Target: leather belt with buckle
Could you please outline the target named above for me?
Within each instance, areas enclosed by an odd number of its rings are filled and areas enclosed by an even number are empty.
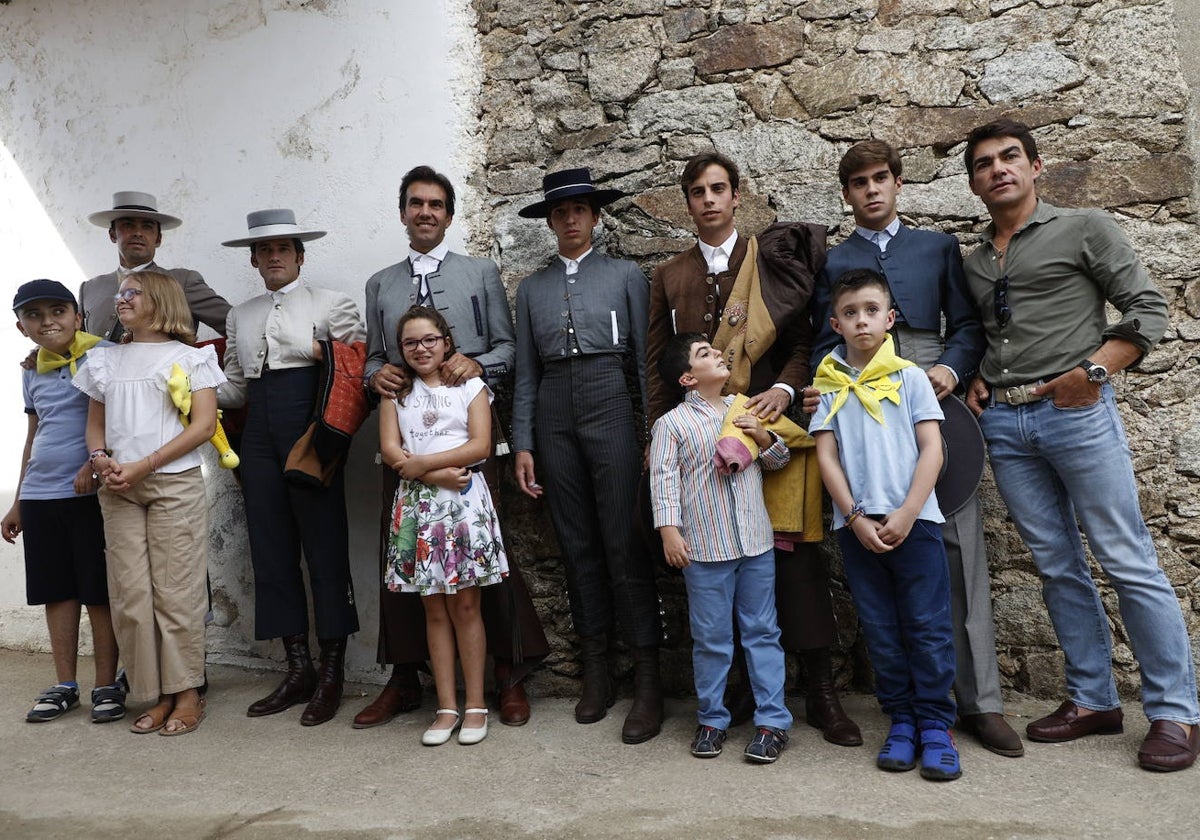
[[[1023,405],[1046,400],[1045,396],[1030,393],[1030,389],[1043,385],[1044,381],[1040,380],[1037,382],[1005,388],[993,386],[992,395],[995,402],[1013,405]]]

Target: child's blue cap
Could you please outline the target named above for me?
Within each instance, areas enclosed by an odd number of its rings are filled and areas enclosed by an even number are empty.
[[[71,303],[78,310],[78,304],[74,295],[60,282],[48,279],[37,279],[28,282],[19,287],[13,302],[13,312],[17,311],[28,303],[38,300],[57,300]]]

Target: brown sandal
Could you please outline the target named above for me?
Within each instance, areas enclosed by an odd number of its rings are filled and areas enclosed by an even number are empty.
[[[168,730],[164,728],[158,733],[163,736],[175,736],[189,733],[197,729],[205,716],[206,697],[201,697],[196,704],[187,706],[177,705],[163,726],[172,721],[178,721],[184,725],[180,728]]]
[[[173,697],[160,698],[157,704],[139,715],[128,729],[135,734],[149,734],[163,729],[170,717],[175,707]],[[136,723],[145,718],[149,718],[153,725],[148,728],[139,727]]]

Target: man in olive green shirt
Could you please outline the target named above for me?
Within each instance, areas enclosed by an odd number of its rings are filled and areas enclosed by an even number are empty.
[[[996,483],[1043,579],[1043,597],[1065,657],[1068,698],[1054,712],[1026,726],[1030,740],[1061,743],[1088,735],[1122,732],[1123,716],[1112,672],[1109,624],[1080,537],[1080,529],[1117,594],[1120,614],[1141,670],[1143,708],[1152,725],[1137,756],[1141,767],[1167,772],[1191,767],[1200,749],[1200,710],[1188,634],[1176,596],[1157,560],[1151,537],[1141,515],[1130,453],[1109,376],[1139,361],[1159,340],[1167,324],[1167,301],[1151,282],[1124,234],[1109,215],[1099,210],[1058,209],[1038,199],[1034,187],[1043,165],[1028,127],[1006,119],[977,128],[969,135],[964,157],[972,191],[983,200],[992,218],[981,245],[964,262],[969,289],[979,305],[988,346],[966,397],[986,438]],[[1104,309],[1111,302],[1122,318],[1110,326]]]

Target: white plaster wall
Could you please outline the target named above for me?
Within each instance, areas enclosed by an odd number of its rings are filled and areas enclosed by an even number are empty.
[[[171,3],[18,0],[0,7],[0,277],[6,302],[21,282],[44,275],[76,288],[84,278],[114,269],[117,255],[104,230],[86,222],[88,213],[109,208],[114,190],[135,189],[157,194],[160,210],[183,217],[184,227],[165,233],[159,263],[196,269],[233,304],[259,293],[261,282],[244,249],[223,249],[218,242],[245,233],[245,213],[268,207],[292,207],[302,223],[331,231],[308,249],[304,279],[344,291],[361,303],[367,276],[404,256],[406,241],[397,213],[397,188],[403,171],[419,163],[432,164],[461,184],[477,159],[473,103],[478,77],[473,22],[466,0],[355,3],[347,0],[199,0]],[[254,643],[251,579],[241,498],[227,473],[207,469],[212,518],[211,568],[218,615],[209,633],[210,659],[246,661],[279,655],[270,645]],[[362,630],[352,641],[350,665],[359,676],[379,675],[373,668],[377,622],[376,524],[379,511],[373,422],[354,445],[347,475],[354,571]],[[30,346],[10,325],[0,331],[0,421],[0,503],[6,511],[15,487],[25,427],[16,362]],[[0,544],[0,646],[45,647],[40,608],[25,607],[21,548]],[[451,246],[465,239],[466,208],[460,208]]]

